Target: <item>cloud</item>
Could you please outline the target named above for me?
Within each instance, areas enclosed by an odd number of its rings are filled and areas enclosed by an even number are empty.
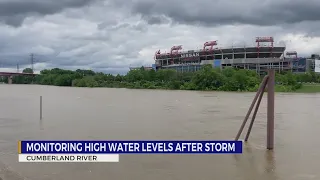
[[[30,54],[34,53],[36,70],[56,67],[70,69],[83,68],[112,73],[125,73],[131,66],[150,65],[154,62],[153,58],[155,51],[159,49],[163,52],[168,51],[174,45],[183,45],[184,50],[201,48],[204,42],[212,40],[218,40],[218,46],[222,47],[234,45],[254,45],[254,37],[259,36],[274,36],[277,45],[282,42],[286,44],[288,50],[297,50],[300,56],[308,56],[312,53],[320,52],[318,44],[320,32],[319,8],[320,1],[311,0],[307,1],[297,0],[268,0],[264,1],[252,0],[233,1],[229,0],[200,0],[196,1],[186,0],[177,0],[173,1],[165,0],[158,1],[152,0],[135,0],[131,1],[123,0],[38,0],[0,0],[0,50],[0,67],[14,70],[18,62],[21,69],[25,67],[30,67]]]
[[[49,0],[0,0],[0,17],[2,21],[3,22],[9,25],[16,26],[20,26],[26,16],[35,15],[43,15],[54,14],[63,11],[64,9],[82,7],[89,4],[93,2],[93,0],[53,0],[55,1]]]
[[[292,23],[298,23],[304,21],[313,21],[320,20],[320,2],[316,0],[305,1],[301,0],[265,0],[267,1],[251,0],[238,1],[230,0],[200,0],[196,1],[174,0],[176,1],[164,0],[160,1],[156,0],[136,0],[131,4],[133,13],[139,14],[145,17],[153,17],[155,14],[167,16],[177,23],[191,24],[193,25],[197,24],[210,26],[232,24],[247,24],[263,26],[278,25],[282,25],[285,23],[291,24]]]

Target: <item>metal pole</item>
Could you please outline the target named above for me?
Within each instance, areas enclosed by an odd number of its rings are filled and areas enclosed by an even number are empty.
[[[245,141],[248,141],[249,136],[251,132],[253,125],[255,119],[260,105],[262,98],[264,94],[264,91],[266,87],[267,83],[267,80],[263,85],[263,89],[261,93],[260,94],[259,98],[254,111],[250,124],[245,138]]]
[[[261,88],[263,88],[263,84],[265,84],[268,79],[268,76],[265,76],[262,83],[260,85],[259,89],[256,94],[249,109],[241,126],[235,139],[237,141],[239,138],[241,134],[248,119],[255,104],[259,95],[263,89]]]
[[[274,92],[275,80],[275,72],[272,68],[271,70],[268,70],[268,74],[269,78],[268,81],[268,93],[267,98],[268,96],[267,107],[267,148],[268,150],[272,150],[274,147],[274,104],[275,96]]]
[[[42,96],[40,96],[40,120],[42,120]]]

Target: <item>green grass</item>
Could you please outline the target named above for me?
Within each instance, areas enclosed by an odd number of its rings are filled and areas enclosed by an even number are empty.
[[[320,83],[306,83],[302,84],[302,87],[296,90],[292,89],[294,87],[289,86],[277,85],[275,87],[275,92],[285,92],[302,93],[320,93]]]
[[[320,84],[303,84],[303,86],[299,89],[294,92],[305,93],[320,93]]]

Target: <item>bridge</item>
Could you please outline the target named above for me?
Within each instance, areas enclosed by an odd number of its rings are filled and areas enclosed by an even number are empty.
[[[10,72],[0,72],[0,76],[3,76],[8,77],[8,84],[12,84],[12,80],[13,76],[34,76],[38,74],[30,73],[26,73]]]

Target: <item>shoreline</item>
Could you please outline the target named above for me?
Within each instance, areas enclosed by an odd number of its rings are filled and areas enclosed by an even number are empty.
[[[59,86],[51,85],[31,84],[9,84],[12,85],[24,85],[43,86],[48,86],[62,88],[78,88],[97,89],[107,88],[112,89],[121,89],[140,90],[152,90],[171,91],[181,91],[208,92],[217,92],[236,93],[254,93],[258,91],[232,91],[212,90],[194,90],[176,89],[156,88],[140,88],[120,87],[87,87],[67,86]],[[276,88],[280,88],[276,84],[275,88],[275,92],[278,93],[302,93],[313,94],[320,93],[320,83],[303,83],[301,88],[298,89],[294,91],[282,91]],[[8,84],[0,84],[1,85],[10,85]]]
[[[296,90],[296,91],[293,92],[300,93],[320,93],[320,83],[309,84],[309,83],[307,84],[303,84],[301,88]]]
[[[204,91],[239,92],[257,92],[262,80],[262,75],[258,74],[254,71],[246,69],[225,68],[223,69],[215,68],[210,65],[205,65],[202,68],[195,72],[180,72],[170,69],[162,69],[158,71],[150,70],[146,70],[142,67],[137,70],[131,70],[125,75],[115,75],[96,72],[89,70],[81,70],[79,69],[74,71],[55,68],[42,70],[40,74],[34,77],[15,76],[12,80],[12,84],[27,84],[50,85],[62,87],[77,87],[100,88],[106,87],[111,88],[142,89],[180,90],[197,91]],[[316,93],[320,92],[320,75],[313,72],[310,72],[302,74],[295,74],[291,72],[275,73],[275,82],[276,80],[275,92]],[[23,72],[32,72],[32,69],[23,69]],[[8,82],[5,77],[2,82]]]

